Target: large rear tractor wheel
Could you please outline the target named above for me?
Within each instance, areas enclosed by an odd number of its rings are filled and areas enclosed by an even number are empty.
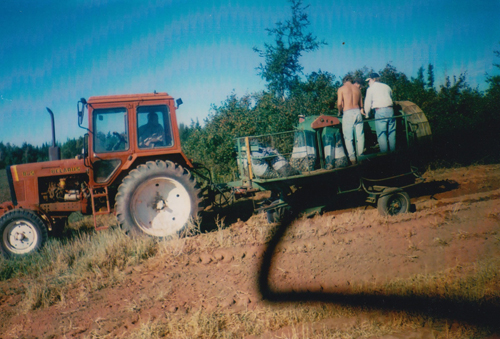
[[[119,222],[125,230],[133,233],[140,231],[151,236],[162,237],[178,234],[187,226],[191,219],[195,219],[200,211],[200,191],[197,187],[196,182],[191,173],[179,165],[169,161],[159,161],[153,162],[148,162],[131,171],[118,188],[115,207],[117,218]]]
[[[3,255],[8,258],[30,254],[40,249],[47,240],[48,234],[45,224],[41,218],[34,212],[30,210],[17,209],[8,212],[0,218],[0,248]]]
[[[378,199],[377,206],[379,213],[383,216],[391,215],[391,216],[409,212],[410,206],[410,197],[406,192],[402,191],[394,191],[396,192],[389,193],[383,196]]]

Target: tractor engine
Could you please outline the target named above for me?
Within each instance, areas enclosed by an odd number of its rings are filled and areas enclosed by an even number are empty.
[[[90,192],[87,183],[82,176],[78,176],[73,176],[49,177],[40,178],[39,182],[40,202],[43,203],[65,202],[72,201],[78,201],[89,198]]]

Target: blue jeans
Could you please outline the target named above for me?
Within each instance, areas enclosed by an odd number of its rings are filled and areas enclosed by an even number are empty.
[[[356,134],[356,143],[357,155],[360,156],[363,152],[364,148],[364,144],[365,138],[364,139],[363,121],[360,109],[352,109],[344,111],[343,115],[342,124],[342,130],[344,137],[346,149],[350,160],[356,160],[356,155],[354,152],[354,147],[353,143],[354,139],[354,131]]]
[[[382,119],[385,118],[390,118],[394,116],[394,112],[392,107],[385,107],[381,108],[376,108],[375,118],[383,120],[376,120],[375,123],[377,137],[380,149],[380,152],[384,153],[391,152],[395,151],[396,143],[396,123],[395,119]]]

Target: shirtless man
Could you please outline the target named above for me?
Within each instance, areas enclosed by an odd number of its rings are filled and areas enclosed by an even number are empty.
[[[357,156],[359,156],[363,153],[364,147],[364,141],[363,120],[362,115],[364,115],[362,95],[360,89],[352,83],[352,78],[349,74],[343,78],[343,86],[338,89],[338,98],[337,105],[339,112],[339,116],[343,114],[342,127],[347,153],[352,164],[356,164],[356,155],[354,149],[354,130],[356,134]]]

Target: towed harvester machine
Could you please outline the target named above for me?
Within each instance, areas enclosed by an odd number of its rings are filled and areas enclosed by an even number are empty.
[[[271,197],[256,209],[267,212],[269,221],[276,221],[290,208],[299,211],[318,212],[326,208],[335,208],[335,203],[346,193],[364,192],[366,203],[375,204],[382,215],[393,215],[410,211],[410,198],[405,189],[420,183],[424,180],[419,176],[417,168],[412,166],[412,160],[429,147],[432,137],[430,126],[425,115],[417,105],[408,101],[397,101],[394,106],[394,119],[396,123],[397,150],[390,154],[380,152],[375,130],[376,119],[367,119],[362,122],[365,138],[365,147],[362,155],[357,155],[354,163],[350,163],[345,149],[341,126],[342,118],[331,116],[306,116],[294,131],[265,135],[236,138],[237,160],[240,180],[230,183],[236,195],[245,195],[260,191],[271,191]],[[359,140],[354,139],[355,146]]]

